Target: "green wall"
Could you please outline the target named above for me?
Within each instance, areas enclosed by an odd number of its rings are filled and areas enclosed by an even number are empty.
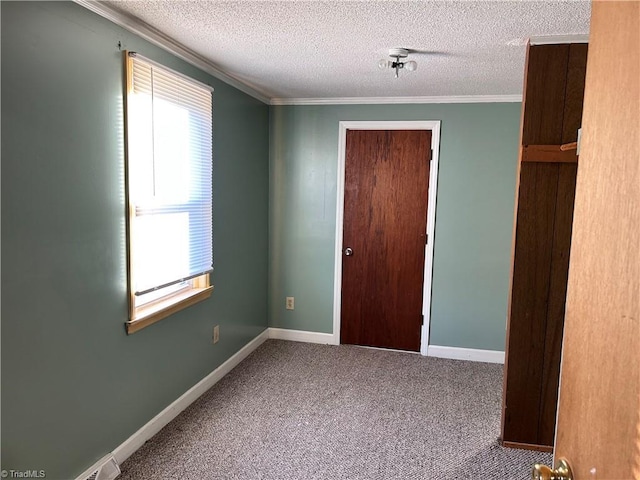
[[[269,107],[73,3],[1,2],[2,70],[2,341],[2,470],[45,469],[49,478],[73,478],[114,448],[267,327],[268,293],[268,179]],[[125,256],[125,218],[123,153],[122,60],[117,43],[214,86],[214,230],[216,262],[213,297],[128,337],[123,325],[127,318]],[[220,324],[220,344],[211,345],[213,324]]]
[[[430,344],[496,350],[504,349],[520,108],[520,103],[498,104],[358,105],[324,106],[276,106],[271,108],[270,205],[270,326],[328,333],[332,332],[334,268],[336,193],[339,121],[358,120],[438,120],[442,121],[435,234],[431,329]],[[286,311],[285,296],[295,296],[295,311]]]

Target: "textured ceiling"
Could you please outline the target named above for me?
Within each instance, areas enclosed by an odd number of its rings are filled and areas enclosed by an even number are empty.
[[[356,1],[128,1],[105,2],[110,6],[141,20],[206,58],[228,74],[255,86],[269,98],[295,98],[496,95],[521,94],[525,49],[523,40],[529,37],[589,33],[590,1]],[[391,71],[378,69],[378,59],[388,58],[388,48],[403,47],[432,53],[411,54],[409,58],[418,61],[418,71],[411,73],[401,71],[399,79],[394,79]]]

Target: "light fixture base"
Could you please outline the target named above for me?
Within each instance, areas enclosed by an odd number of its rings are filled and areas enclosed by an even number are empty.
[[[409,53],[408,49],[402,48],[392,48],[390,49],[389,50],[389,56],[394,57],[405,58],[407,57]]]

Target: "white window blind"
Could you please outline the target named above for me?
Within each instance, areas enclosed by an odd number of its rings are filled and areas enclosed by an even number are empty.
[[[131,52],[129,56],[132,62],[127,103],[128,178],[130,213],[130,238],[132,289],[137,296],[193,278],[213,270],[212,205],[212,93],[210,87],[194,81]]]

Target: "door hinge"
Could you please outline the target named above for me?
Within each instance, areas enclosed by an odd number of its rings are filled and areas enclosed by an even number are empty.
[[[428,240],[429,238],[427,233],[426,235],[425,239],[426,237],[426,242],[425,242],[428,246]]]
[[[579,157],[580,152],[581,140],[582,134],[582,130],[580,127],[578,130],[577,138],[577,142],[576,155],[578,155]]]

